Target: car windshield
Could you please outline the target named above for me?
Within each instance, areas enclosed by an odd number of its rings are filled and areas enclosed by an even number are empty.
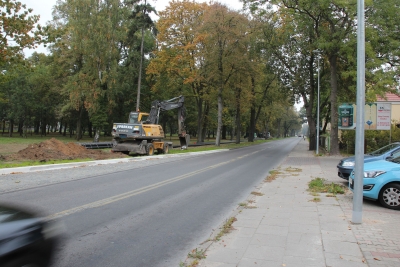
[[[379,156],[395,148],[400,146],[400,143],[393,143],[395,144],[391,144],[383,147],[375,151],[370,153],[369,155],[375,156]]]
[[[400,156],[399,156],[392,158],[388,159],[388,161],[390,161],[394,163],[400,164]]]
[[[25,219],[32,218],[32,216],[24,212],[16,210],[6,207],[0,206],[0,223],[11,222],[9,221],[20,220]]]

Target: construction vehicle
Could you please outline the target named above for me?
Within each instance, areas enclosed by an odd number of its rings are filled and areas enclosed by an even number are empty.
[[[164,135],[163,129],[159,124],[159,119],[160,111],[165,111],[174,109],[178,109],[178,135],[180,142],[181,149],[187,149],[190,137],[186,132],[184,122],[186,118],[186,110],[184,106],[184,96],[179,96],[169,100],[161,101],[156,100],[151,103],[151,108],[150,113],[146,113],[138,111],[134,112],[130,112],[129,116],[128,123],[114,123],[112,133],[113,139],[112,141],[113,145],[112,152],[121,152],[127,154],[132,153],[144,155],[153,155],[156,150],[159,153],[167,154],[169,151],[169,147],[173,143],[163,141]]]

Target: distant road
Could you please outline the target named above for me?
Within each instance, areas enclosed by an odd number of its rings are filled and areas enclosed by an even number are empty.
[[[63,221],[67,230],[61,250],[56,259],[54,266],[61,267],[77,266],[81,267],[120,266],[179,266],[179,262],[185,260],[187,253],[209,237],[212,231],[227,219],[240,202],[244,201],[249,195],[268,175],[270,170],[275,169],[302,138],[294,137],[258,145],[216,153],[177,157],[166,160],[150,158],[143,163],[139,162],[121,163],[110,165],[58,170],[26,174],[20,178],[33,179],[38,175],[45,175],[49,179],[63,177],[63,181],[12,192],[4,193],[0,196],[0,202],[8,202],[34,206],[46,211],[49,216]],[[18,174],[13,176],[18,180]]]

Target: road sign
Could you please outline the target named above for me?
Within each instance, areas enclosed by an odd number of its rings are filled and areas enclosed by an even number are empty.
[[[391,122],[391,104],[389,103],[378,103],[377,106],[377,130],[390,130]]]

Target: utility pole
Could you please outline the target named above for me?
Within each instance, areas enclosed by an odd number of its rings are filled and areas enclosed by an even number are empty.
[[[136,107],[136,111],[139,111],[140,107],[140,97],[141,83],[142,71],[143,59],[144,41],[144,25],[142,24],[141,33],[141,41],[140,58],[140,62],[138,80],[137,99]],[[142,12],[142,22],[143,24],[144,23],[144,19],[145,11],[144,9]],[[144,5],[146,8],[147,1],[148,0],[145,0]]]
[[[318,72],[318,82],[317,105],[317,132],[316,151],[317,156],[319,153],[319,142],[320,118],[319,120],[320,114],[320,65],[319,67],[320,59],[320,53],[322,53],[318,50],[313,50],[313,52],[317,54],[318,58],[317,64]]]
[[[354,179],[353,202],[352,222],[355,224],[361,224],[362,222],[363,187],[364,167],[364,140],[365,136],[364,131],[365,126],[364,125],[365,116],[364,112],[365,100],[365,37],[364,0],[357,0],[358,11],[357,18],[358,18],[357,25],[357,110],[356,133],[356,147],[355,156]]]

